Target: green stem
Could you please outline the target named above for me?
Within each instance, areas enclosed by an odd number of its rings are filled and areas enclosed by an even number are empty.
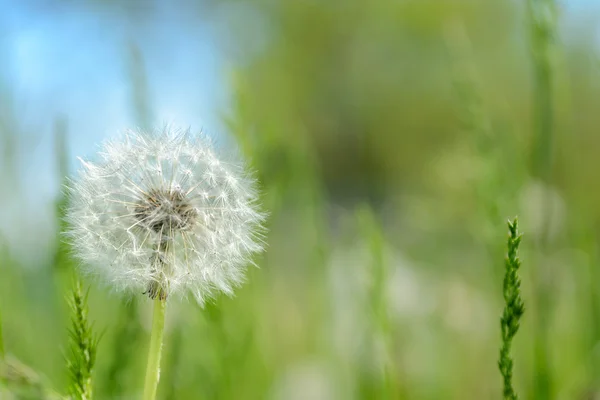
[[[3,339],[2,327],[2,323],[1,312],[0,313],[0,364],[1,364],[5,357],[5,351]],[[2,385],[0,385],[0,398],[3,398],[5,394],[6,396],[4,389]]]
[[[152,331],[146,373],[143,400],[154,400],[156,397],[157,390],[160,374],[160,362],[163,338],[166,304],[166,299],[161,300],[161,296],[157,296],[154,301],[154,307]]]
[[[2,325],[1,312],[0,314],[0,360],[3,360],[5,355],[5,351],[3,338]]]
[[[529,23],[531,31],[531,52],[533,64],[534,84],[534,96],[533,113],[535,135],[533,153],[533,175],[547,184],[552,184],[552,176],[555,128],[555,109],[554,104],[555,90],[554,83],[556,70],[554,56],[556,46],[557,26],[557,9],[556,0],[528,0]],[[536,340],[534,348],[535,359],[534,398],[540,400],[547,400],[553,398],[553,378],[550,367],[550,359],[552,347],[548,334],[550,313],[553,307],[552,288],[552,282],[539,279],[542,272],[542,267],[539,263],[534,273],[536,310],[536,322],[534,326],[534,333]],[[539,255],[546,253],[549,247],[549,239],[548,235],[551,218],[549,201],[545,198],[541,208],[545,217],[543,231],[537,247],[537,251]]]

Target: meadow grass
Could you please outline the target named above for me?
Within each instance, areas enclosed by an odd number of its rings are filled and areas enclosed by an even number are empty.
[[[249,6],[256,17],[272,22],[267,33],[246,20],[232,25],[236,51],[232,76],[230,109],[224,111],[227,132],[251,161],[260,180],[264,207],[269,211],[267,249],[234,298],[221,297],[201,308],[192,302],[173,306],[165,324],[163,366],[157,398],[282,399],[473,399],[516,398],[515,388],[528,399],[585,399],[598,393],[600,310],[598,292],[598,230],[600,193],[597,189],[598,73],[589,63],[597,48],[571,37],[573,44],[559,42],[558,16],[551,0],[528,0],[527,8],[493,0],[482,5],[427,2],[393,5],[359,1],[340,14],[337,2],[318,4],[258,2]],[[14,249],[0,246],[0,398],[54,398],[66,396],[101,399],[140,399],[152,316],[151,300],[122,298],[81,277],[90,294],[72,293],[72,275],[77,269],[69,247],[60,239],[66,199],[56,200],[56,251],[34,266],[25,266]],[[132,44],[124,50],[135,125],[148,127],[155,123],[151,77],[141,50]],[[17,126],[18,116],[1,114],[3,202],[19,202],[23,198],[19,155],[15,149],[27,137]],[[519,248],[524,264],[522,290],[528,309],[513,343],[519,306],[513,290],[499,290],[504,273],[516,272],[515,235],[507,264],[502,266],[504,220],[518,213],[528,236]],[[69,137],[67,118],[54,121],[58,193],[66,175]],[[574,109],[557,108],[556,79],[569,81]],[[558,77],[554,57],[559,50],[567,54],[566,77]],[[502,340],[499,344],[497,316],[504,307]],[[63,367],[64,354],[75,357],[68,368]],[[561,118],[576,116],[567,131]],[[96,350],[95,367],[90,366],[92,348]],[[257,42],[263,43],[262,51],[251,52]],[[90,314],[83,318],[86,298]],[[71,292],[71,307],[63,299]],[[502,346],[498,374],[498,344]]]
[[[518,250],[522,236],[519,234],[517,218],[508,222],[509,233],[508,237],[507,254],[505,262],[505,275],[503,283],[503,292],[505,303],[505,307],[501,319],[502,344],[498,363],[503,379],[503,395],[506,400],[516,400],[518,397],[513,385],[513,366],[514,362],[511,355],[512,342],[520,327],[520,320],[525,311],[525,306],[520,291],[521,282],[518,273],[521,265],[518,255]]]

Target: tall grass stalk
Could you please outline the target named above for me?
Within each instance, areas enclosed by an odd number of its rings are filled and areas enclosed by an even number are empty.
[[[2,313],[0,309],[0,360],[3,360],[5,356],[5,350],[3,334],[2,325]]]
[[[534,101],[533,105],[534,115],[534,133],[533,170],[535,175],[545,181],[549,181],[551,177],[555,114],[554,109],[554,42],[557,34],[556,19],[556,5],[554,0],[528,0],[529,21],[531,32],[531,48],[534,78]]]
[[[125,305],[119,309],[119,314],[117,326],[113,341],[111,361],[104,379],[103,391],[106,398],[113,398],[123,393],[127,387],[125,380],[127,371],[133,366],[134,355],[141,332],[140,325],[138,321],[138,300],[134,297]]]
[[[591,312],[590,323],[591,327],[590,331],[589,344],[590,354],[592,355],[590,367],[592,375],[590,381],[596,385],[600,385],[600,357],[595,350],[600,337],[600,294],[597,289],[598,275],[599,273],[598,268],[600,264],[600,247],[597,240],[600,236],[600,231],[597,227],[593,232],[596,234],[592,236],[590,247],[590,254],[592,254],[589,267],[589,288],[590,314]]]
[[[146,373],[143,400],[154,400],[156,397],[157,389],[160,376],[160,363],[164,331],[166,304],[166,300],[161,298],[161,296],[157,296],[154,300],[154,306],[152,330]]]
[[[552,179],[552,159],[555,121],[554,98],[554,44],[557,34],[557,20],[555,0],[528,0],[528,12],[531,37],[531,51],[533,64],[534,84],[533,122],[534,126],[534,139],[532,157],[532,170],[535,177],[550,185]],[[536,312],[535,335],[536,341],[534,349],[535,356],[535,375],[534,398],[544,400],[552,398],[552,380],[549,367],[551,343],[548,337],[549,325],[549,314],[552,307],[550,289],[546,279],[542,279],[539,262],[535,278]],[[544,200],[545,226],[538,244],[539,254],[543,255],[548,246],[548,226],[550,222],[549,209],[549,200]]]
[[[371,285],[369,292],[369,299],[373,331],[374,348],[377,349],[376,343],[378,340],[382,342],[384,351],[382,365],[383,378],[381,382],[380,391],[381,398],[391,399],[399,398],[399,394],[393,357],[391,323],[389,316],[386,285],[389,278],[388,266],[385,257],[385,242],[382,230],[370,208],[364,207],[357,212],[358,221],[361,226],[363,237],[367,244],[370,257]]]
[[[5,357],[5,353],[3,337],[2,328],[2,315],[0,310],[0,363],[2,363]],[[2,385],[0,385],[0,398],[4,397],[4,389]]]
[[[87,295],[83,295],[80,281],[76,280],[68,302],[72,313],[72,322],[70,332],[71,356],[67,363],[70,381],[69,388],[69,393],[74,399],[81,400],[88,400],[92,399],[92,374],[96,359],[96,354],[99,337],[94,334],[91,324],[88,322]]]
[[[520,325],[520,320],[525,310],[520,291],[520,280],[518,272],[521,265],[518,255],[518,249],[522,237],[518,231],[518,222],[516,218],[512,221],[508,222],[509,233],[508,238],[508,250],[505,262],[505,275],[503,283],[503,292],[505,303],[505,307],[501,319],[501,323],[502,343],[498,365],[503,378],[503,395],[505,400],[516,400],[518,397],[514,389],[512,380],[513,374],[513,361],[511,353],[512,341],[519,329]]]

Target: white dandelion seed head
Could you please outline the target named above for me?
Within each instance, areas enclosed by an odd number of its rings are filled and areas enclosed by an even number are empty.
[[[204,135],[168,128],[148,133],[127,130],[121,138],[104,142],[97,162],[82,160],[82,167],[77,178],[69,184],[70,203],[66,218],[70,228],[66,233],[72,244],[74,254],[81,260],[86,271],[101,278],[119,290],[149,294],[149,297],[193,294],[200,303],[219,292],[232,294],[233,288],[243,282],[245,267],[252,262],[252,255],[263,250],[262,236],[264,215],[258,208],[256,182],[241,163],[223,159]]]

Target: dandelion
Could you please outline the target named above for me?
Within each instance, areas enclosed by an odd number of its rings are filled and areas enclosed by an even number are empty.
[[[201,303],[220,292],[230,294],[243,280],[245,267],[252,262],[252,255],[263,250],[261,231],[264,215],[258,208],[256,182],[241,163],[224,159],[218,155],[207,138],[200,134],[166,128],[150,133],[127,131],[120,139],[104,142],[97,163],[81,160],[83,166],[77,179],[69,183],[70,203],[66,218],[70,226],[67,234],[72,243],[74,251],[88,272],[99,277],[116,289],[132,293],[143,293],[156,301],[145,394],[144,398],[155,398],[166,298],[173,296],[185,297],[189,293]]]

